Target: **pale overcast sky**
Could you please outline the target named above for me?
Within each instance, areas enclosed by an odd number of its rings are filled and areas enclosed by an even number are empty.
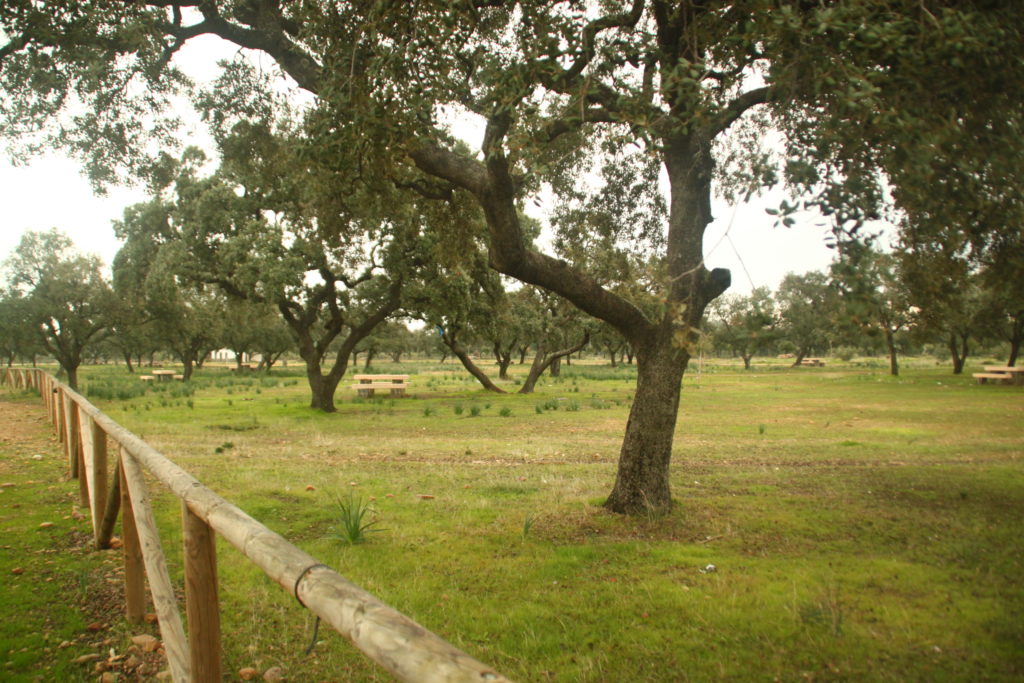
[[[125,207],[147,198],[141,188],[111,188],[106,196],[96,197],[75,162],[59,155],[35,159],[27,166],[15,167],[5,158],[0,158],[0,262],[6,259],[25,231],[43,231],[55,227],[69,236],[81,251],[96,254],[109,266],[120,245],[113,234],[112,222],[120,218]],[[826,229],[816,226],[813,219],[802,221],[792,228],[773,228],[775,218],[764,213],[765,206],[778,206],[778,196],[767,200],[754,199],[752,203],[736,208],[717,201],[712,208],[716,219],[705,235],[705,254],[708,268],[723,267],[732,270],[733,292],[748,292],[752,286],[768,286],[774,288],[786,273],[825,269],[832,259],[832,253],[825,245]],[[195,78],[204,80],[210,76],[213,60],[227,57],[238,51],[215,39],[207,38],[189,46],[174,60]]]

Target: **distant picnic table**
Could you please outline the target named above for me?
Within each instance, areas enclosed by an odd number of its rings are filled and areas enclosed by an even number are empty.
[[[822,367],[825,365],[825,361],[820,358],[805,358],[800,361],[799,365],[807,367]]]
[[[359,396],[365,398],[371,398],[375,395],[375,391],[388,391],[390,396],[401,397],[406,395],[409,375],[369,374],[358,374],[353,376],[357,383],[350,386],[356,390]]]
[[[984,372],[980,373],[973,373],[972,377],[978,380],[979,384],[984,384],[989,382],[1007,384],[1024,385],[1024,366],[983,366]]]
[[[182,380],[184,379],[183,375],[177,374],[172,370],[153,370],[149,375],[142,375],[138,378],[144,382]]]

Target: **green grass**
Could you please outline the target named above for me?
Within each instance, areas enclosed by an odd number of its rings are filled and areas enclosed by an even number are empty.
[[[1024,390],[976,384],[930,362],[904,362],[904,377],[892,378],[861,360],[793,371],[775,362],[746,373],[734,363],[707,364],[686,374],[672,473],[676,509],[663,518],[622,518],[598,507],[610,488],[635,380],[635,368],[573,363],[556,379],[545,378],[533,396],[489,395],[449,364],[380,365],[376,371],[414,374],[409,400],[358,401],[340,389],[336,415],[311,414],[300,369],[288,368],[276,378],[233,377],[204,368],[187,398],[152,392],[120,399],[119,387],[136,381],[114,368],[85,368],[84,383],[105,387],[111,397],[95,400],[106,411],[214,489],[351,580],[515,680],[581,681],[738,679],[1017,680],[1024,674]],[[312,656],[302,655],[313,633],[310,614],[227,546],[219,551],[226,668],[283,666],[292,680],[388,680],[386,676],[334,633],[322,633]],[[23,506],[46,491],[67,515],[76,494],[74,483],[59,483],[59,460],[30,461],[10,455],[19,476],[43,482],[41,490],[3,493],[3,532],[17,552],[3,554],[3,562],[28,562],[50,542],[22,509],[8,510],[12,495],[24,495]],[[371,502],[382,530],[356,546],[337,541],[338,499]],[[154,493],[172,573],[180,577],[180,507],[168,494]],[[5,605],[5,614],[43,614],[66,625],[55,640],[84,627],[71,611],[53,605],[54,593],[30,604]],[[95,556],[84,549],[52,558],[61,583],[90,572]],[[19,650],[36,648],[29,632],[2,631],[9,671],[31,670]],[[11,400],[31,400],[4,388]]]

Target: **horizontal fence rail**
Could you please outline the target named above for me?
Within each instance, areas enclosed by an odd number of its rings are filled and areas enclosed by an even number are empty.
[[[221,681],[221,652],[215,536],[219,534],[304,606],[349,639],[360,650],[400,680],[449,682],[508,681],[505,677],[450,644],[321,563],[214,492],[128,430],[119,425],[74,390],[40,369],[7,368],[0,371],[0,381],[14,387],[38,391],[67,457],[70,475],[78,480],[81,505],[90,512],[96,548],[108,548],[119,514],[121,519],[124,557],[126,617],[131,623],[143,621],[147,578],[173,681]],[[143,468],[181,500],[187,633],[181,617],[149,499]]]

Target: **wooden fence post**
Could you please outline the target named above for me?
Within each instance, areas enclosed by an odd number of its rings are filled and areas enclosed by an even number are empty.
[[[94,500],[96,493],[96,469],[92,464],[92,459],[95,452],[92,442],[95,432],[92,427],[93,420],[79,405],[78,410],[79,434],[82,439],[82,461],[79,465],[79,483],[78,488],[82,507],[89,511],[92,518],[92,531],[94,536],[99,528],[99,522],[96,518]]]
[[[56,425],[59,440],[65,453],[67,448],[68,436],[66,428],[65,411],[65,394],[62,387],[58,387],[55,398],[56,408]]]
[[[52,424],[52,416],[50,396],[48,389],[49,382],[49,378],[43,374],[38,376],[39,383],[38,388],[43,405],[47,412]]]
[[[60,433],[59,406],[58,397],[59,390],[55,381],[50,379],[47,389],[47,394],[49,403],[51,424],[55,433],[59,439]]]
[[[100,530],[97,539],[97,547],[102,550],[110,547],[121,504],[121,493],[120,458],[115,458],[114,470],[111,487],[108,492],[106,505],[100,526]]]
[[[103,549],[101,527],[107,504],[107,485],[108,479],[107,456],[107,443],[106,434],[95,420],[89,417],[89,426],[91,431],[92,459],[92,487],[90,491],[92,506],[92,515],[97,549]]]
[[[80,445],[79,426],[77,406],[65,392],[63,399],[64,403],[64,418],[66,425],[65,429],[67,435],[66,448],[69,466],[69,477],[75,479],[79,477],[79,472],[78,468]]]
[[[215,533],[205,521],[193,513],[186,502],[182,501],[183,530],[185,569],[185,590],[191,671],[194,682],[221,681],[221,642]]]
[[[172,676],[175,681],[191,681],[189,662],[188,645],[155,522],[148,500],[142,469],[129,452],[121,463],[139,537],[153,601]]]
[[[120,464],[118,471],[120,486],[122,529],[122,538],[124,554],[126,619],[131,623],[140,623],[144,620],[146,603],[145,596],[145,574],[142,550],[129,491],[125,478],[123,461],[130,456],[121,447],[120,452]]]

